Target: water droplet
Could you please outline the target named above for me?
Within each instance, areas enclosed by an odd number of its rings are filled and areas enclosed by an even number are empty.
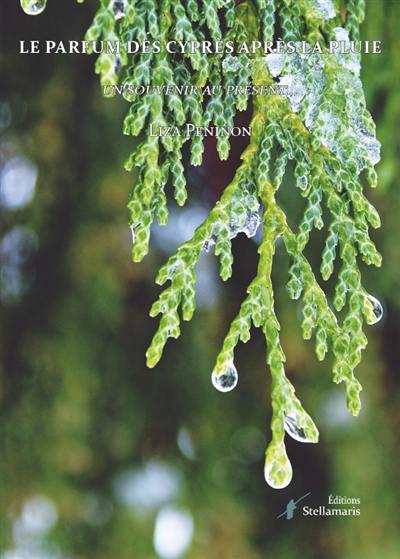
[[[204,251],[205,249],[205,252],[209,252],[212,247],[214,243],[210,240],[206,240],[203,246]]]
[[[113,9],[115,20],[119,20],[125,16],[125,7],[126,1],[124,0],[114,0],[112,7]]]
[[[273,489],[283,489],[289,485],[293,476],[293,472],[291,464],[284,449],[276,457],[276,455],[270,460],[266,459],[264,471],[265,480]]]
[[[380,160],[381,157],[380,152],[381,146],[380,142],[376,139],[374,135],[364,128],[358,130],[360,143],[362,147],[365,151],[365,155],[372,165],[376,165]]]
[[[375,318],[373,318],[369,320],[369,324],[375,324],[381,320],[383,316],[383,307],[381,303],[378,299],[371,295],[367,295],[369,296],[367,298],[370,303],[372,307],[373,314]]]
[[[301,426],[299,426],[300,420],[300,416],[295,410],[290,413],[285,415],[284,424],[285,429],[286,433],[296,440],[303,443],[314,443],[318,442],[318,431],[315,426],[311,419],[305,413],[304,417],[304,421],[308,423],[308,430]]]
[[[212,384],[218,391],[223,392],[228,392],[234,389],[238,382],[238,374],[235,366],[231,361],[223,373],[212,373]]]
[[[298,300],[302,294],[303,288],[300,282],[298,282],[298,283],[294,285],[294,284],[287,285],[286,288],[289,294],[290,298],[294,300]]]
[[[250,209],[247,213],[246,220],[242,230],[247,236],[249,238],[250,238],[256,235],[259,226],[261,222],[261,218],[258,210],[256,211],[250,211]]]
[[[316,123],[319,136],[319,138],[322,144],[331,149],[336,149],[337,145],[336,138],[341,125],[340,119],[338,117],[336,113],[332,111],[320,110],[318,114]]]
[[[260,225],[261,221],[260,213],[259,212],[259,207],[255,210],[248,209],[241,217],[236,216],[231,220],[230,224],[230,228],[229,237],[232,239],[236,237],[238,233],[244,232],[249,239],[255,236]]]
[[[131,225],[130,227],[132,238],[132,242],[134,245],[136,238],[136,234],[134,225]]]
[[[315,6],[318,12],[324,20],[335,18],[336,14],[335,8],[333,3],[332,0],[316,0],[315,2]]]
[[[338,64],[349,70],[358,77],[360,74],[361,67],[360,60],[358,54],[349,52],[341,52],[342,42],[346,48],[350,50],[351,40],[350,42],[349,32],[345,29],[341,27],[337,27],[333,30],[335,34],[335,41],[339,42],[340,47],[338,51],[335,51],[335,54]]]
[[[40,15],[45,9],[47,4],[47,0],[21,0],[20,2],[22,10],[27,14],[30,15]]]
[[[302,176],[297,177],[297,185],[303,190],[305,190],[308,184],[308,181],[307,177],[302,175]]]
[[[231,72],[238,72],[240,69],[240,64],[239,57],[235,56],[231,56],[229,55],[223,60],[222,65],[223,71],[224,73]]]
[[[209,239],[204,242],[203,249],[205,252],[209,252],[212,247],[216,244],[217,237],[214,235],[212,235],[210,239]]]
[[[122,61],[120,56],[116,55],[114,59],[114,70],[115,74],[119,74],[122,68]]]
[[[294,112],[298,112],[300,108],[300,104],[306,93],[306,90],[302,79],[299,77],[291,75],[285,75],[279,79],[279,85],[288,87],[286,95],[289,101],[292,109]]]
[[[286,58],[286,54],[276,53],[269,53],[265,58],[268,68],[272,76],[276,77],[276,76],[280,75],[283,69],[285,62]]]
[[[181,264],[179,261],[172,264],[169,269],[169,273],[170,273],[172,277],[179,268]]]

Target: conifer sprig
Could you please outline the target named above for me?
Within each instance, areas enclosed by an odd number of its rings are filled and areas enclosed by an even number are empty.
[[[188,196],[182,156],[183,145],[189,141],[191,165],[201,165],[204,147],[202,137],[150,136],[149,127],[178,127],[190,122],[198,126],[232,126],[236,113],[247,108],[251,97],[245,86],[285,85],[286,95],[256,95],[252,99],[251,137],[235,176],[205,220],[159,271],[156,283],[167,286],[152,307],[151,316],[161,315],[159,327],[147,352],[147,365],[153,368],[160,359],[168,338],[180,336],[180,320],[190,320],[195,310],[196,267],[202,251],[213,247],[220,263],[220,276],[225,281],[232,275],[232,240],[241,232],[253,237],[262,222],[258,269],[225,338],[212,375],[213,386],[224,392],[236,386],[238,377],[233,357],[237,343],[249,341],[251,324],[263,331],[266,343],[266,361],[272,377],[272,438],[266,453],[265,478],[273,488],[286,487],[293,475],[284,444],[285,433],[302,442],[318,442],[318,430],[301,404],[285,374],[285,354],[280,342],[280,324],[275,309],[271,277],[276,241],[281,238],[290,259],[287,293],[302,304],[301,330],[304,340],[314,338],[316,354],[321,362],[329,351],[334,355],[333,382],[344,384],[350,413],[359,414],[361,385],[353,373],[368,342],[362,325],[378,321],[383,308],[363,287],[358,260],[379,267],[382,259],[369,235],[369,227],[380,227],[379,215],[364,194],[361,175],[372,188],[378,182],[374,166],[380,158],[380,146],[375,136],[375,126],[366,108],[360,77],[360,57],[356,54],[333,54],[323,47],[327,39],[348,43],[359,38],[359,26],[364,16],[364,1],[358,0],[343,2],[327,0],[246,0],[238,4],[216,0],[123,0],[103,0],[86,38],[90,40],[133,41],[160,40],[161,50],[149,53],[101,54],[95,67],[105,87],[118,84],[123,69],[125,86],[195,85],[199,87],[180,95],[155,92],[145,95],[124,94],[131,105],[124,123],[124,133],[137,138],[135,148],[126,165],[127,170],[137,169],[137,177],[128,206],[134,239],[133,259],[138,262],[147,254],[152,223],[156,217],[161,225],[168,222],[166,187],[171,182],[177,204],[183,206]],[[218,53],[208,56],[198,49],[179,55],[165,51],[169,39],[198,42],[232,40],[237,43],[274,40],[277,22],[284,41],[318,41],[323,51],[305,55],[298,53]],[[295,228],[289,227],[285,214],[275,197],[285,178],[308,201],[302,218]],[[305,254],[313,229],[327,230],[319,271],[314,271]],[[319,279],[327,281],[338,268],[338,276],[332,308]],[[217,147],[220,158],[225,160],[231,151],[229,138],[219,137]],[[223,86],[211,98],[200,91],[205,85]],[[228,86],[242,86],[241,94],[233,95]]]

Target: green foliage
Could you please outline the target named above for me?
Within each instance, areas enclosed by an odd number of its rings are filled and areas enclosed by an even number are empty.
[[[124,124],[124,133],[140,138],[126,165],[127,170],[137,169],[138,176],[128,205],[134,237],[133,260],[140,261],[148,251],[151,226],[156,217],[161,225],[168,221],[166,185],[172,182],[176,201],[182,207],[188,198],[181,151],[185,142],[190,142],[191,164],[201,165],[204,149],[202,136],[150,136],[147,127],[179,127],[190,121],[197,126],[232,126],[236,112],[246,110],[250,99],[246,91],[236,97],[229,93],[226,86],[268,86],[277,82],[288,87],[287,95],[254,96],[250,143],[242,155],[242,163],[214,208],[189,241],[185,242],[160,270],[156,283],[171,282],[151,308],[151,316],[161,315],[160,325],[147,352],[147,365],[153,368],[160,359],[167,340],[180,336],[180,311],[184,321],[191,320],[195,309],[195,270],[202,251],[215,245],[215,255],[219,258],[221,279],[226,280],[232,275],[231,241],[241,231],[253,237],[260,222],[260,206],[263,212],[258,270],[224,341],[213,372],[213,384],[223,390],[235,387],[234,351],[239,341],[248,342],[252,324],[264,332],[272,381],[272,439],[266,453],[266,480],[274,487],[286,487],[292,476],[284,445],[284,432],[308,442],[318,442],[318,430],[302,407],[284,371],[285,355],[281,346],[271,276],[276,242],[281,238],[291,261],[287,287],[289,296],[303,305],[301,327],[304,340],[314,338],[317,357],[322,361],[329,350],[334,354],[333,382],[345,384],[348,408],[353,415],[359,414],[361,385],[353,373],[367,344],[362,324],[375,322],[380,311],[362,285],[359,258],[369,265],[381,266],[381,257],[369,236],[369,226],[380,227],[379,214],[364,195],[361,174],[372,188],[377,185],[374,164],[380,159],[374,124],[365,106],[358,55],[328,53],[326,39],[347,42],[359,37],[358,27],[364,16],[364,2],[354,0],[335,6],[329,1],[245,1],[239,4],[208,0],[200,5],[194,0],[186,4],[164,0],[158,5],[152,1],[125,2],[123,14],[116,11],[116,2],[104,0],[85,38],[142,42],[147,37],[161,40],[161,52],[139,53],[129,58],[123,50],[120,54],[102,54],[95,65],[103,85],[117,85],[121,69],[125,67],[125,86],[190,85],[223,85],[213,97],[203,96],[200,89],[179,96],[154,93],[144,96],[124,94],[131,106]],[[284,41],[305,40],[322,45],[322,53],[304,55],[242,53],[237,56],[223,53],[207,56],[198,50],[179,56],[166,52],[166,41],[232,40],[237,43],[274,39],[275,21],[279,20]],[[296,231],[291,228],[275,196],[289,167],[290,160],[294,170],[294,185],[308,203]],[[328,228],[319,271],[326,282],[339,267],[332,308],[305,254],[312,231]],[[226,136],[217,137],[218,154],[223,160],[228,158],[231,144]],[[226,32],[222,33],[221,17],[227,22]]]

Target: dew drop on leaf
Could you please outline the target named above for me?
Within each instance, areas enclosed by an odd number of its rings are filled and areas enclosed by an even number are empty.
[[[230,363],[224,372],[218,374],[214,372],[212,374],[212,383],[215,388],[221,392],[228,392],[234,389],[238,382],[238,374],[236,368],[233,363]]]
[[[209,252],[212,247],[215,246],[217,238],[216,236],[212,235],[212,237],[204,242],[203,249],[205,252]]]
[[[114,59],[114,70],[115,74],[119,74],[122,68],[122,64],[121,57],[117,55],[116,55]]]
[[[256,234],[259,226],[261,222],[261,218],[258,211],[248,211],[246,217],[245,223],[243,227],[243,231],[247,236],[249,238],[254,237]]]
[[[289,414],[285,415],[284,424],[285,429],[286,433],[296,440],[303,443],[315,443],[318,439],[316,434],[314,433],[308,436],[303,428],[298,426],[298,418],[296,412],[292,412]]]
[[[307,187],[308,183],[308,180],[306,176],[299,176],[297,179],[297,185],[303,190]]]
[[[330,19],[335,17],[336,13],[334,5],[332,1],[333,0],[315,0],[315,6],[319,14],[326,20]]]
[[[277,53],[269,53],[265,58],[268,68],[272,76],[276,77],[276,76],[280,75],[282,71],[285,64],[286,56],[285,52],[284,54]]]
[[[132,237],[132,242],[134,245],[136,238],[136,234],[134,225],[131,225],[130,228],[131,233]]]
[[[47,4],[47,0],[21,0],[20,4],[22,9],[26,14],[31,15],[40,15],[45,9]]]
[[[114,14],[115,20],[119,20],[125,16],[125,6],[126,0],[114,0],[112,6]]]
[[[277,489],[282,489],[288,486],[291,481],[293,476],[293,472],[291,464],[285,453],[281,460],[277,459],[267,460],[265,464],[264,473],[265,480],[272,488]]]
[[[368,299],[372,306],[373,313],[376,319],[369,322],[371,324],[375,324],[381,320],[383,316],[383,308],[381,303],[378,299],[371,295],[368,295]]]
[[[224,73],[231,72],[238,72],[240,69],[240,62],[239,57],[235,56],[228,56],[223,60],[222,65],[223,71]]]

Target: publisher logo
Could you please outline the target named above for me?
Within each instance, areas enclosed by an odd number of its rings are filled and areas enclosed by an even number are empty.
[[[292,499],[289,501],[284,512],[280,514],[277,518],[281,518],[281,517],[285,516],[287,520],[289,520],[293,519],[294,515],[294,511],[298,508],[297,505],[299,502],[303,500],[311,494],[311,492],[309,492],[304,495],[295,501]]]
[[[357,497],[350,497],[335,495],[329,495],[325,502],[312,505],[313,506],[305,505],[298,506],[299,503],[311,495],[310,491],[296,500],[292,499],[288,502],[284,511],[277,516],[277,520],[284,517],[287,520],[292,520],[295,515],[295,511],[299,510],[296,514],[305,517],[329,517],[333,516],[350,517],[361,516],[361,499]]]

